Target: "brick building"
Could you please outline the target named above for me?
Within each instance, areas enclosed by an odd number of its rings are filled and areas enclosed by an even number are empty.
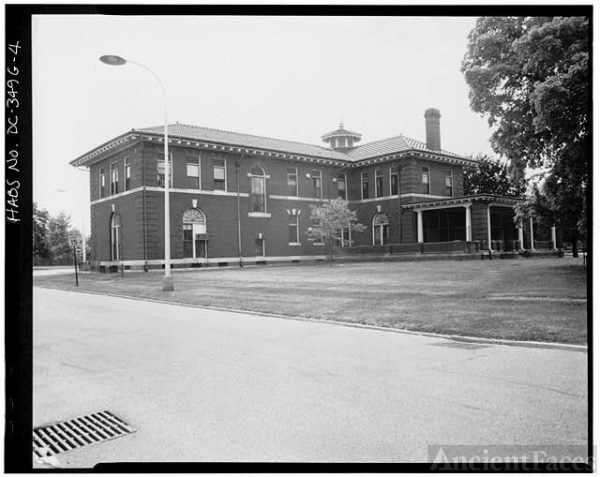
[[[308,240],[310,206],[337,197],[347,200],[367,229],[350,237],[353,245],[337,252],[413,253],[426,247],[462,252],[514,249],[523,245],[523,237],[514,225],[512,208],[518,200],[488,195],[463,196],[463,168],[473,164],[474,160],[441,150],[439,110],[430,109],[425,112],[426,143],[402,135],[361,145],[360,134],[341,127],[321,137],[327,147],[180,124],[169,124],[169,159],[172,163],[170,198],[171,255],[173,268],[243,262],[312,260],[326,255],[324,244]],[[165,168],[163,126],[126,132],[72,161],[72,166],[88,166],[90,173],[91,223],[91,261],[97,266],[160,267],[164,265],[164,186]]]

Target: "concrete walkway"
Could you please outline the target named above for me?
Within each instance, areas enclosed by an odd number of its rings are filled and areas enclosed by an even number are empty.
[[[99,462],[132,461],[232,461],[407,462],[427,461],[428,444],[493,444],[514,446],[528,444],[587,445],[587,352],[451,342],[443,339],[178,306],[119,298],[34,288],[34,338],[33,424],[37,426],[106,409],[122,417],[139,430],[135,434],[57,455],[63,467],[90,467]]]

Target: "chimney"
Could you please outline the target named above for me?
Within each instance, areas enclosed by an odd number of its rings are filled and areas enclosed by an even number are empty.
[[[441,151],[440,121],[440,117],[441,115],[439,110],[434,108],[430,108],[425,111],[426,127],[426,141],[427,149],[435,151]]]

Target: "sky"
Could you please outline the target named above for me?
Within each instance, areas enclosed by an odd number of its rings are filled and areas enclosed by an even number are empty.
[[[161,79],[166,91],[169,123],[182,123],[323,145],[320,138],[343,122],[345,127],[363,135],[361,144],[401,134],[425,142],[425,110],[434,107],[441,111],[441,148],[463,155],[492,152],[488,141],[492,133],[486,119],[470,110],[467,85],[460,70],[475,17],[304,17],[200,16],[129,17],[94,15],[36,15],[33,20],[33,200],[53,215],[63,211],[71,216],[73,225],[89,234],[89,173],[69,166],[70,161],[128,130],[164,124],[163,102],[158,82],[142,68],[130,64],[118,67],[105,65],[98,60],[101,55],[112,54],[146,65]]]

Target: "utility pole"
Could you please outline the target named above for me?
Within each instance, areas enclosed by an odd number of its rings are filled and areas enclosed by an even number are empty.
[[[238,243],[238,249],[239,267],[243,269],[242,252],[241,222],[240,199],[240,181],[239,177],[240,173],[241,160],[243,157],[243,153],[239,159],[236,163],[236,180],[237,202],[237,221]]]

